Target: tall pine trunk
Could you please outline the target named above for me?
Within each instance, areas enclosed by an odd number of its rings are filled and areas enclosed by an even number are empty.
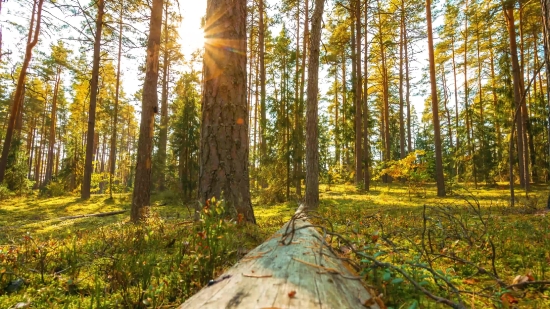
[[[113,118],[113,122],[110,153],[109,158],[110,158],[109,177],[109,185],[110,197],[113,198],[113,179],[115,174],[116,164],[116,150],[117,136],[118,114],[119,101],[120,89],[120,75],[121,61],[122,45],[123,25],[122,21],[123,11],[124,6],[121,4],[119,19],[119,39],[118,43],[117,66],[117,70],[115,92],[115,98]]]
[[[84,170],[84,176],[81,191],[81,199],[90,199],[91,180],[91,176],[93,172],[94,144],[95,136],[95,128],[96,108],[98,88],[100,57],[101,37],[103,25],[104,7],[104,0],[98,0],[97,4],[98,8],[96,20],[96,28],[94,40],[94,47],[93,60],[92,75],[90,85],[90,99],[89,112],[88,127],[86,143],[86,152]]]
[[[364,11],[364,22],[365,30],[364,28],[365,37],[364,66],[363,70],[365,75],[364,78],[363,101],[363,147],[364,177],[363,175],[364,183],[364,189],[368,191],[370,188],[370,163],[369,165],[370,157],[369,159],[370,151],[368,125],[369,118],[368,95],[368,0],[365,0]]]
[[[442,155],[440,132],[439,113],[437,94],[436,74],[435,69],[435,62],[433,42],[431,7],[431,0],[426,0],[426,14],[427,24],[428,44],[429,62],[431,89],[432,113],[433,119],[436,167],[437,196],[445,197],[445,187],[443,170]]]
[[[260,169],[265,167],[267,156],[267,117],[266,94],[266,80],[265,55],[265,27],[264,16],[265,12],[264,5],[264,0],[259,0],[259,27],[258,25],[259,35],[258,41],[259,47],[260,92],[260,164]],[[263,188],[267,188],[267,181],[260,177],[260,183]]]
[[[207,5],[205,33],[206,40],[204,58],[204,87],[202,101],[201,150],[199,182],[199,198],[202,204],[213,197],[217,199],[223,198],[228,208],[235,210],[240,219],[248,222],[256,223],[250,198],[248,160],[249,151],[248,124],[248,113],[246,95],[247,91],[246,76],[246,0],[208,0]]]
[[[315,0],[315,6],[311,21],[311,31],[309,55],[308,68],[307,97],[306,128],[306,185],[305,204],[306,208],[314,210],[318,208],[319,204],[319,165],[318,124],[318,91],[319,87],[318,82],[319,65],[320,43],[324,0]]]
[[[154,116],[158,109],[158,100],[157,87],[158,83],[159,55],[162,22],[163,0],[153,0],[152,4],[148,40],[146,62],[146,73],[143,87],[141,121],[138,142],[136,170],[131,211],[131,218],[133,222],[137,222],[144,218],[146,213],[143,209],[150,204],[152,155],[154,128]]]
[[[159,178],[158,188],[160,192],[165,190],[166,159],[168,132],[168,90],[170,61],[168,47],[168,2],[165,2],[164,30],[164,41],[163,64],[163,73],[161,99],[160,117],[159,140],[158,151],[159,171],[156,172]]]
[[[362,151],[362,128],[363,130],[362,121],[362,98],[361,55],[361,7],[360,0],[355,0],[354,16],[355,26],[355,62],[355,81],[354,79],[355,87],[354,86],[355,94],[354,99],[355,107],[355,182],[357,186],[361,185],[363,180],[362,165],[363,158]]]

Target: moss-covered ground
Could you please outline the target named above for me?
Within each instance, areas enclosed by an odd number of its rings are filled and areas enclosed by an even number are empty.
[[[33,196],[14,198],[0,202],[0,308],[9,308],[16,305],[42,308],[171,308],[176,306],[274,232],[290,219],[299,202],[270,205],[254,205],[258,226],[239,225],[229,220],[220,220],[219,210],[221,205],[214,203],[209,210],[203,210],[201,223],[193,223],[190,219],[195,202],[185,203],[175,195],[166,193],[154,196],[149,218],[144,225],[129,224],[129,212],[113,216],[66,219],[62,217],[130,209],[130,194],[118,194],[112,199],[104,195],[95,195],[85,202],[74,196],[47,198]],[[343,236],[326,239],[341,256],[352,260],[371,291],[380,295],[386,306],[394,308],[438,308],[443,306],[430,299],[414,287],[415,283],[430,293],[471,308],[550,308],[550,286],[537,282],[550,281],[550,214],[544,211],[549,191],[547,186],[534,186],[528,197],[518,189],[516,207],[510,207],[508,187],[504,184],[489,188],[455,187],[446,198],[437,198],[432,184],[409,193],[407,186],[397,183],[386,185],[376,183],[368,193],[349,185],[321,185],[321,202],[316,223],[325,225],[329,234]],[[516,289],[509,287],[518,275],[526,276],[531,283]]]

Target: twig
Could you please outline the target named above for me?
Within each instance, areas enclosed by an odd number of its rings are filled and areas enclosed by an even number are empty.
[[[269,278],[273,276],[274,275],[261,275],[245,274],[243,272],[242,276],[246,277],[257,278]]]
[[[550,281],[527,281],[525,282],[519,283],[506,286],[506,289],[508,289],[522,287],[530,285],[550,285]]]

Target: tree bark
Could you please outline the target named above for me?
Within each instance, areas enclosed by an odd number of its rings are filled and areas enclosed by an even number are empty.
[[[119,100],[120,90],[120,75],[121,61],[122,45],[123,25],[122,21],[123,11],[124,6],[122,4],[119,14],[119,39],[118,43],[117,66],[117,70],[115,96],[115,101],[113,118],[113,122],[110,153],[109,185],[110,197],[113,198],[113,179],[115,174],[116,164],[116,149],[117,137],[118,115]]]
[[[164,41],[163,64],[163,76],[162,83],[161,102],[160,117],[159,140],[158,151],[159,171],[157,171],[158,178],[158,191],[165,191],[166,158],[168,133],[168,85],[169,81],[168,76],[169,76],[170,58],[168,47],[168,2],[165,2],[164,13]]]
[[[265,52],[265,39],[264,4],[264,0],[259,0],[259,42],[258,40],[259,48],[260,84],[260,156],[260,169],[264,167],[266,163],[267,153],[267,145],[266,141],[267,137],[267,126],[266,87],[266,83]],[[261,177],[260,182],[262,187],[267,188],[267,181]]]
[[[131,211],[131,221],[137,222],[143,219],[146,213],[143,208],[150,205],[152,153],[154,129],[154,116],[158,109],[158,96],[157,91],[159,71],[159,56],[161,32],[163,4],[164,0],[153,0],[152,4],[146,60],[146,73],[143,88],[141,118],[138,142],[136,170]]]
[[[518,154],[520,177],[520,183],[524,188],[528,189],[528,177],[526,176],[528,173],[527,157],[526,152],[527,144],[524,138],[525,134],[522,108],[522,96],[520,68],[519,63],[517,49],[514,14],[513,13],[513,2],[511,3],[505,4],[504,11],[510,43],[510,54],[512,65],[513,96],[515,109],[519,110],[516,120]],[[511,184],[514,181],[512,176],[510,180]]]
[[[319,65],[320,43],[324,0],[315,0],[315,6],[311,22],[311,30],[308,70],[307,95],[306,130],[306,184],[305,207],[311,210],[317,209],[319,205],[319,161],[318,130],[318,81]]]
[[[102,34],[104,10],[104,0],[98,0],[97,5],[98,5],[98,9],[96,21],[96,29],[94,41],[94,47],[93,60],[92,75],[90,85],[90,98],[89,115],[86,147],[86,151],[84,171],[84,176],[81,191],[81,199],[90,199],[91,180],[91,176],[93,172],[94,145],[95,135],[95,126],[96,108],[98,88],[99,69],[100,61],[101,33]]]
[[[435,153],[436,161],[436,172],[437,196],[441,197],[445,197],[445,187],[443,171],[442,154],[440,133],[439,112],[437,93],[434,50],[433,43],[432,21],[431,10],[431,0],[426,0],[426,14],[427,24],[428,44],[428,48],[430,67],[431,95],[434,132]]]
[[[15,93],[8,122],[8,125],[2,151],[2,155],[0,159],[0,183],[3,182],[8,161],[8,158],[15,128],[17,117],[23,107],[23,101],[25,81],[27,72],[32,56],[32,49],[36,46],[40,32],[42,8],[44,0],[35,0],[33,6],[33,10],[31,14],[31,20],[27,39],[27,43],[24,60],[22,66],[18,79]]]
[[[400,29],[399,52],[399,126],[400,148],[400,159],[406,158],[405,145],[404,113],[403,87],[403,81],[404,76],[403,67],[403,55],[404,43],[405,21],[405,13],[404,0],[402,0],[401,3]]]
[[[364,79],[363,100],[363,149],[364,177],[363,175],[364,183],[364,188],[367,192],[370,188],[370,151],[368,125],[369,118],[368,95],[368,0],[365,0],[364,13],[364,22],[365,30],[364,28],[365,37],[364,66],[363,70],[365,75]]]
[[[363,130],[362,121],[362,97],[361,56],[361,9],[360,0],[355,0],[354,16],[355,26],[355,66],[355,81],[354,79],[355,87],[354,86],[355,94],[355,167],[355,182],[357,186],[361,185],[363,181],[362,164],[363,159],[362,150],[362,128]]]
[[[544,57],[546,65],[546,98],[550,108],[550,83],[547,81],[550,81],[550,0],[541,0],[542,14],[544,51]],[[550,126],[548,124],[548,138],[550,138]],[[548,143],[548,154],[550,157],[550,143]],[[550,124],[550,112],[548,114],[548,123]],[[550,166],[550,159],[548,163]]]
[[[206,40],[204,58],[204,84],[202,100],[201,152],[199,180],[199,198],[202,204],[213,197],[217,199],[223,198],[228,209],[235,210],[239,218],[248,222],[256,223],[250,198],[248,160],[249,153],[248,128],[248,112],[246,96],[247,89],[246,80],[246,0],[208,0],[207,5],[205,33]]]

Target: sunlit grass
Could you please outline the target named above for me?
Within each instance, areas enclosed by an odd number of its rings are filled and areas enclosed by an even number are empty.
[[[182,302],[216,274],[229,267],[245,252],[261,243],[292,217],[300,200],[271,205],[260,205],[255,198],[253,204],[258,226],[239,228],[228,222],[223,231],[231,231],[219,244],[224,251],[224,259],[211,259],[196,233],[202,227],[190,223],[197,205],[197,201],[184,201],[172,191],[153,196],[151,209],[155,216],[148,227],[137,227],[129,223],[129,213],[106,217],[91,217],[75,219],[59,219],[63,217],[130,209],[131,194],[116,194],[112,200],[106,195],[93,195],[91,199],[84,201],[75,196],[44,198],[38,196],[18,197],[0,202],[0,249],[18,248],[22,253],[37,249],[47,253],[44,283],[40,277],[37,264],[40,255],[25,257],[30,260],[19,269],[8,269],[13,275],[0,275],[0,281],[4,284],[20,276],[28,282],[20,293],[4,294],[0,286],[0,307],[9,307],[18,302],[30,301],[35,308],[60,307],[75,308],[90,307],[92,295],[100,296],[101,305],[91,307],[119,307],[141,301],[136,280],[144,280],[156,291],[160,291],[159,302],[173,306]],[[532,272],[537,280],[548,280],[550,267],[550,216],[537,214],[546,204],[549,189],[544,185],[534,186],[527,200],[519,187],[516,191],[516,208],[509,208],[509,188],[505,183],[490,187],[457,186],[444,198],[437,198],[434,184],[428,184],[410,194],[406,185],[395,182],[391,184],[373,183],[370,191],[365,192],[352,185],[321,185],[319,214],[331,220],[336,231],[346,236],[359,246],[370,243],[371,235],[381,232],[379,225],[364,219],[375,213],[384,227],[382,232],[394,236],[404,232],[414,241],[419,241],[423,206],[433,209],[437,206],[455,205],[473,225],[479,224],[467,209],[469,203],[479,203],[485,215],[490,216],[491,236],[497,246],[497,269],[503,280],[510,282],[516,275]],[[370,284],[376,285],[385,296],[384,300],[396,308],[415,299],[419,299],[423,308],[439,308],[436,304],[428,300],[405,283],[400,285],[388,285],[370,274],[365,277]],[[550,294],[547,290],[527,289],[521,298],[519,306],[523,308],[544,307]],[[487,252],[460,241],[455,248],[486,267]],[[457,272],[457,282],[465,288],[480,288],[491,283],[487,278],[479,277],[479,287],[465,285],[463,280],[476,274],[460,265],[453,265]],[[183,269],[175,264],[160,264],[156,273],[145,273],[143,268],[129,268],[130,263],[166,263],[179,260],[185,261]],[[74,248],[76,255],[73,267],[79,271],[63,273],[58,279],[54,273],[54,269],[70,267],[65,260]],[[498,298],[489,302],[479,299],[471,300],[479,308],[487,305],[499,307]],[[117,278],[119,286],[110,283],[118,271],[131,279]],[[441,246],[447,246],[450,241],[443,239]],[[414,258],[414,252],[401,258]],[[188,281],[182,289],[180,280]],[[75,277],[75,286],[68,284]],[[169,243],[177,239],[173,248]],[[140,252],[135,251],[136,245],[140,246]],[[170,282],[168,287],[159,283]],[[100,295],[96,287],[102,287]]]

